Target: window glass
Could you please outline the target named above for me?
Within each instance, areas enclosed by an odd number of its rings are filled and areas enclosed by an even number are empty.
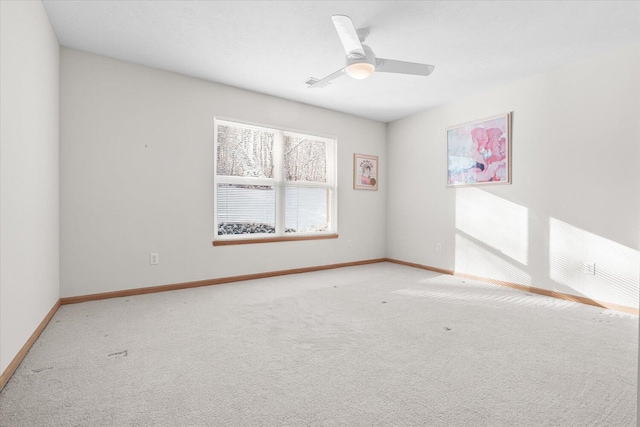
[[[273,156],[274,136],[273,132],[255,129],[224,125],[220,124],[217,128],[217,175],[273,178],[274,167]]]
[[[327,167],[326,163],[327,153],[327,143],[298,135],[284,135],[284,163],[285,179],[289,181],[323,182],[327,182]]]
[[[217,194],[218,224],[218,235],[240,234],[275,233],[275,188],[270,186],[219,184]]]
[[[322,232],[327,231],[329,224],[328,202],[330,194],[330,190],[323,188],[286,187],[285,199],[286,203],[285,212],[285,225],[287,233],[300,232]]]

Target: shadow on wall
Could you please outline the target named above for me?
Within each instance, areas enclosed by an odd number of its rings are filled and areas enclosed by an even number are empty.
[[[527,208],[476,188],[458,188],[456,192],[456,224],[455,271],[534,287],[529,264],[529,213]],[[561,287],[570,289],[569,293],[598,301],[612,303],[634,308],[638,307],[640,281],[640,252],[553,218],[549,218],[549,280],[559,285],[550,290],[565,292]],[[595,274],[584,274],[589,265],[595,265]]]
[[[455,271],[465,273],[472,273],[479,276],[531,286],[531,277],[526,271],[529,261],[529,230],[528,209],[522,206],[475,188],[457,188],[456,193],[456,214]]]
[[[579,293],[595,300],[611,302],[632,307],[638,307],[640,275],[640,252],[571,225],[554,218],[549,218],[549,274],[551,279],[556,282],[570,287]],[[592,265],[592,270],[585,273],[585,262]]]

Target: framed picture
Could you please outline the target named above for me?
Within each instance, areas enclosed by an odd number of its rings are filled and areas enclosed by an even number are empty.
[[[358,154],[354,154],[354,189],[361,190],[378,190],[378,157],[369,155]]]
[[[457,186],[503,184],[511,184],[511,112],[501,115],[473,122],[447,128],[447,186]]]

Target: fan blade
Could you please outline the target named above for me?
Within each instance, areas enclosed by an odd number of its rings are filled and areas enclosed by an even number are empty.
[[[347,56],[354,55],[359,55],[362,57],[366,56],[356,30],[350,18],[344,15],[333,15],[332,20]]]
[[[320,88],[324,87],[328,85],[330,81],[346,73],[344,68],[341,69],[331,74],[320,80],[310,83],[307,82],[308,86],[309,84],[308,88]]]
[[[409,62],[378,58],[377,57],[375,71],[415,75],[428,76],[433,72],[435,68],[433,65]]]

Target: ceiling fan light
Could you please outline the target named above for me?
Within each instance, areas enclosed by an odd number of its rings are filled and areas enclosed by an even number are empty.
[[[345,72],[351,77],[355,79],[363,79],[368,77],[374,72],[375,68],[372,64],[364,62],[354,63],[346,67]]]

